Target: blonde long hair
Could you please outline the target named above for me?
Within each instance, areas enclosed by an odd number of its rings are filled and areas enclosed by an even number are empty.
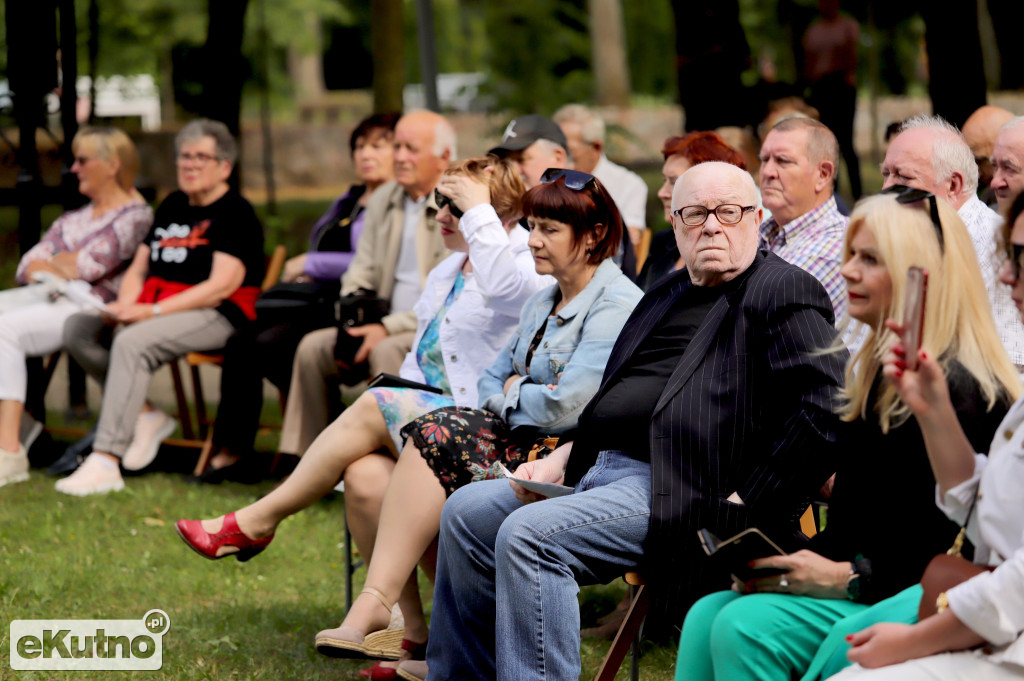
[[[867,404],[871,388],[880,370],[882,357],[896,338],[883,324],[884,318],[903,320],[908,267],[917,266],[929,271],[927,297],[921,346],[947,370],[951,360],[956,359],[971,373],[980,386],[990,409],[1004,393],[1014,400],[1022,393],[1020,379],[999,338],[973,246],[964,224],[952,207],[942,199],[936,199],[944,240],[941,248],[925,202],[908,205],[899,204],[894,195],[884,194],[863,199],[853,210],[844,243],[844,265],[850,258],[850,242],[860,229],[869,229],[876,239],[879,257],[890,275],[892,297],[877,326],[871,329],[861,348],[847,366],[845,387],[840,392],[843,402],[839,414],[847,423],[866,417],[870,405],[877,414],[884,433],[906,421],[911,413],[888,382],[882,384],[874,405]]]

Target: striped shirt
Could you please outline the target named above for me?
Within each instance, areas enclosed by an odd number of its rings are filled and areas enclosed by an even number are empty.
[[[838,211],[834,196],[830,196],[828,200],[809,212],[780,227],[774,217],[768,219],[760,227],[760,247],[776,254],[788,262],[802,268],[816,277],[825,288],[832,302],[837,322],[842,318],[847,306],[845,283],[840,274],[843,242],[849,219]]]
[[[998,247],[997,234],[1003,221],[999,214],[988,207],[975,196],[971,196],[958,210],[958,214],[965,224],[976,252],[982,276],[991,305],[996,326],[1001,340],[1012,362],[1019,367],[1024,366],[1024,324],[1011,296],[1011,288],[999,281],[999,272],[1005,259],[1003,251]]]

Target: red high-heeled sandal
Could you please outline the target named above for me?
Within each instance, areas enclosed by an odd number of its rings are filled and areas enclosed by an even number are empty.
[[[241,562],[245,562],[265,549],[273,538],[273,534],[262,539],[253,539],[244,534],[238,527],[234,511],[224,516],[221,530],[215,533],[210,533],[204,530],[200,520],[178,520],[175,526],[179,535],[188,546],[201,555],[212,560],[232,556]],[[217,555],[217,550],[223,546],[233,546],[238,548],[238,552]]]

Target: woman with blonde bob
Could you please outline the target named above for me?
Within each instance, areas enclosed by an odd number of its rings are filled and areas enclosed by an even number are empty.
[[[78,179],[80,193],[90,200],[85,206],[61,215],[33,248],[22,257],[15,276],[20,285],[49,278],[53,287],[69,293],[0,312],[0,486],[26,479],[28,475],[27,441],[22,443],[19,428],[22,419],[27,382],[24,358],[49,354],[62,348],[64,323],[70,315],[90,309],[90,298],[97,305],[115,301],[124,270],[124,263],[131,258],[152,223],[153,212],[132,187],[140,164],[138,154],[130,138],[121,130],[104,127],[82,128],[72,141],[74,160],[71,170]],[[61,282],[74,282],[70,290]]]
[[[863,628],[867,622],[915,616],[920,593],[916,586],[929,559],[950,547],[959,528],[934,506],[934,481],[921,430],[907,406],[882,375],[882,361],[898,339],[883,322],[903,318],[909,266],[923,267],[929,272],[921,348],[942,366],[958,419],[973,446],[984,449],[1010,405],[1021,393],[1020,381],[999,340],[970,238],[962,221],[948,204],[923,191],[899,187],[861,201],[854,209],[846,236],[842,274],[846,280],[850,318],[868,326],[867,339],[848,365],[845,388],[840,391],[838,411],[846,425],[840,434],[846,453],[841,456],[830,500],[828,525],[799,552],[754,560],[753,568],[774,568],[774,572],[699,600],[687,615],[681,637],[676,679],[824,679],[845,666],[845,635]]]
[[[529,233],[519,225],[525,187],[514,165],[491,156],[454,163],[440,180],[448,195],[436,189],[429,199],[438,208],[437,219],[446,246],[454,253],[431,271],[415,309],[418,319],[417,335],[400,371],[400,378],[442,389],[442,394],[411,388],[371,388],[316,438],[293,473],[281,486],[255,503],[215,520],[178,520],[178,533],[191,548],[210,559],[233,555],[244,562],[267,546],[280,522],[329,493],[344,475],[346,486],[346,509],[360,553],[369,561],[373,551],[380,506],[395,461],[403,449],[402,427],[416,418],[444,406],[477,406],[477,381],[505,345],[517,324],[523,303],[553,280],[537,273],[528,244]],[[423,644],[427,630],[413,573],[399,599],[411,646]],[[453,201],[454,194],[472,196],[471,206],[462,212]],[[394,677],[395,669],[377,668],[373,678]]]

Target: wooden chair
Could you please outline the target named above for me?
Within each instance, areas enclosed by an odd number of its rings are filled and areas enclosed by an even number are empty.
[[[207,415],[199,369],[202,365],[211,365],[220,366],[223,362],[223,354],[215,353],[190,352],[181,359],[170,364],[177,406],[178,418],[181,425],[183,436],[183,440],[166,440],[170,444],[178,446],[197,447],[201,449],[200,455],[193,473],[198,476],[207,468],[213,447],[213,423]],[[284,245],[278,245],[268,260],[264,279],[260,288],[265,291],[278,282],[288,253]],[[195,413],[194,419],[189,409],[179,364],[182,359],[187,364],[191,373]]]
[[[637,265],[637,274],[639,274],[648,256],[653,237],[653,231],[649,228],[643,230],[641,234],[641,238],[635,249],[635,253]]]

